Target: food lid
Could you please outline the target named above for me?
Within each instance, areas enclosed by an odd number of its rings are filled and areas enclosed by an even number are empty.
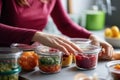
[[[29,50],[30,51],[35,49],[35,46],[30,46],[32,45],[24,44],[15,43],[11,44],[11,46],[12,48],[16,47],[22,50],[27,51]]]
[[[21,72],[21,67],[19,67],[10,71],[0,72],[0,75],[9,75]]]
[[[23,51],[17,48],[4,47],[1,47],[0,50],[0,56],[9,55],[20,55],[22,52]]]
[[[80,38],[70,38],[71,41],[77,44],[84,43],[89,43],[87,44],[91,43],[91,40],[90,39]]]
[[[83,54],[84,53],[90,54],[89,53],[93,54],[98,53],[100,52],[101,48],[100,46],[90,45],[86,45],[88,46],[82,47],[78,46],[83,50]]]
[[[48,55],[57,55],[63,53],[57,49],[45,46],[41,45],[42,46],[38,46],[35,50],[35,51],[37,54]]]

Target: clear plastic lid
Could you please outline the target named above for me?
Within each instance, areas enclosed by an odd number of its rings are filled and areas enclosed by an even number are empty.
[[[62,54],[62,52],[57,49],[45,46],[41,45],[41,46],[36,47],[35,52],[40,55],[40,54],[43,55],[55,55]]]
[[[20,55],[22,52],[23,51],[17,48],[4,47],[1,47],[0,50],[0,56],[9,55],[9,56],[12,55]]]
[[[70,38],[71,41],[77,44],[85,43],[90,44],[91,42],[91,40],[90,39],[82,38]]]
[[[90,45],[92,44],[88,45],[84,47],[78,46],[83,50],[83,54],[84,53],[90,54],[88,53],[94,54],[99,53],[101,49],[101,47],[100,46]]]
[[[34,50],[36,47],[37,46],[33,46],[26,44],[13,43],[12,45],[11,43],[11,48],[15,48],[15,47],[20,49],[26,51]]]
[[[2,72],[0,72],[0,75],[9,75],[21,72],[21,67],[19,67],[10,71]]]

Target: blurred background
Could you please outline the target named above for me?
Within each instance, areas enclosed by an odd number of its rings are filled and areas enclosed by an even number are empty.
[[[106,27],[112,27],[110,26],[115,25],[119,27],[120,27],[120,8],[119,6],[120,0],[61,0],[65,10],[67,11],[71,19],[75,22],[83,27],[87,28],[89,30],[102,30]],[[48,24],[47,23],[45,30],[43,31],[46,31],[50,33],[55,33],[60,34],[60,33],[55,26],[55,25],[50,17]],[[98,14],[93,14],[92,13],[92,18],[91,16],[91,12],[89,17],[87,13],[89,10],[98,10],[103,11],[104,15],[105,16],[102,16]],[[90,22],[89,19],[93,21],[94,21],[95,27],[94,29],[93,25],[94,26],[93,24],[89,24],[93,22]],[[95,21],[98,21],[102,23],[97,23],[97,22],[95,23]],[[97,28],[98,25],[100,25],[102,26]],[[90,25],[92,25],[92,28],[90,28]],[[101,19],[99,18],[104,17]],[[96,16],[96,15],[97,15],[97,19]],[[85,17],[87,16],[88,18]],[[87,18],[88,20],[86,20]]]

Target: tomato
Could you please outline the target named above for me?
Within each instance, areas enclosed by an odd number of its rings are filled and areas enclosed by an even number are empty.
[[[25,70],[29,71],[34,69],[38,64],[38,56],[35,52],[34,54],[34,51],[26,51],[28,52],[23,52],[23,53],[18,60],[19,65],[21,66],[23,70]]]

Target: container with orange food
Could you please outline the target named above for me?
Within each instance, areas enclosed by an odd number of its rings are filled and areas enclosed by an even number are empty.
[[[107,63],[107,65],[108,71],[111,76],[109,77],[113,80],[120,80],[120,60],[113,60],[115,61],[111,61]]]
[[[37,52],[39,56],[38,63],[40,71],[40,72],[45,73],[56,73],[61,71],[61,65],[62,55],[61,51],[60,51],[56,49],[51,48],[46,46],[38,46],[35,51],[36,51],[36,54]]]
[[[38,56],[35,52],[34,50],[36,46],[32,46],[25,44],[14,43],[10,46],[13,47],[11,48],[16,47],[22,50],[23,52],[20,57],[19,56],[18,62],[22,69],[22,70],[29,71],[33,70],[37,67],[38,63]]]
[[[62,59],[62,67],[66,67],[71,65],[73,60],[73,55],[71,54],[72,55],[67,55],[63,54]]]

